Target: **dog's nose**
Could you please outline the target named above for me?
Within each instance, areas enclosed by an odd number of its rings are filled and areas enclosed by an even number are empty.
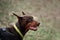
[[[41,24],[39,23],[36,25],[39,26]]]

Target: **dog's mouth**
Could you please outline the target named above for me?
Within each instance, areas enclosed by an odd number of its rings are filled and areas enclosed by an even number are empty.
[[[30,30],[36,31],[37,30],[39,25],[41,24],[39,23],[37,24],[36,24],[32,26],[29,27]]]
[[[39,23],[35,21],[28,23],[26,27],[29,31],[30,30],[36,31],[38,28],[40,24],[41,23]]]
[[[31,31],[32,30],[36,31],[37,29],[37,27],[29,27]]]

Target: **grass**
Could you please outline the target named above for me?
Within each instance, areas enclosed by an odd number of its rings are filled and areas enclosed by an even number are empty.
[[[47,6],[45,5],[45,7],[39,6],[40,7],[43,7],[39,10],[39,9],[37,9],[38,13],[36,12],[37,13],[37,16],[41,16],[39,17],[39,21],[41,24],[39,27],[37,31],[32,31],[31,30],[25,35],[24,40],[60,40],[60,33],[58,31],[60,31],[58,30],[59,28],[58,28],[57,21],[58,21],[58,19],[56,19],[57,16],[55,15],[55,13],[54,14],[49,14],[50,9],[49,11],[47,10],[47,8],[45,8]],[[29,1],[23,1],[23,0],[20,1],[15,1],[13,0],[13,1],[12,0],[11,1],[10,0],[2,0],[0,1],[0,27],[5,27],[5,26],[8,26],[9,23],[12,23],[16,21],[16,17],[15,16],[11,15],[14,12],[17,14],[21,16],[21,13],[20,13],[22,9],[24,11],[25,10],[26,11],[34,13],[32,15],[36,15],[36,14],[34,14],[35,13],[35,9],[38,8],[38,5],[39,3],[38,4],[36,3],[37,7],[35,5],[34,3],[35,1],[34,2],[32,1],[31,2],[33,2],[32,4],[28,4],[31,3]],[[46,9],[46,10],[48,11],[48,13],[44,11]],[[43,3],[39,5],[44,5]],[[46,17],[44,15],[48,15]],[[49,5],[52,5],[52,4],[49,4]],[[50,13],[53,13],[53,12],[50,12]],[[44,14],[44,13],[47,13],[47,14]],[[41,1],[42,3],[43,1]],[[52,9],[52,8],[49,8]],[[54,27],[57,27],[57,28]],[[40,0],[39,0],[40,1]],[[11,2],[12,2],[12,3]],[[28,3],[27,3],[28,2]],[[57,3],[56,3],[57,4]],[[47,5],[48,6],[48,5]],[[54,6],[54,5],[53,5]],[[50,6],[49,7],[50,7]],[[52,7],[52,6],[51,6]],[[44,9],[43,9],[44,8]],[[43,10],[42,9],[43,9]],[[41,11],[42,11],[42,12]],[[28,13],[27,13],[28,14]],[[55,15],[55,16],[54,16]],[[56,16],[56,17],[55,17]],[[59,17],[60,17],[60,16]],[[54,18],[55,17],[55,18]],[[57,25],[57,26],[56,25]],[[58,28],[58,29],[57,28]]]

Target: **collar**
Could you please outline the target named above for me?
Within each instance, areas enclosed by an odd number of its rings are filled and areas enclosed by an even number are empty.
[[[23,35],[16,25],[14,23],[14,27],[18,34],[23,38],[24,36]]]

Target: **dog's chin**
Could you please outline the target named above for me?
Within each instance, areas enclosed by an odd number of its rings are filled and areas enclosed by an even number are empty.
[[[29,27],[30,30],[37,31],[37,27]]]

